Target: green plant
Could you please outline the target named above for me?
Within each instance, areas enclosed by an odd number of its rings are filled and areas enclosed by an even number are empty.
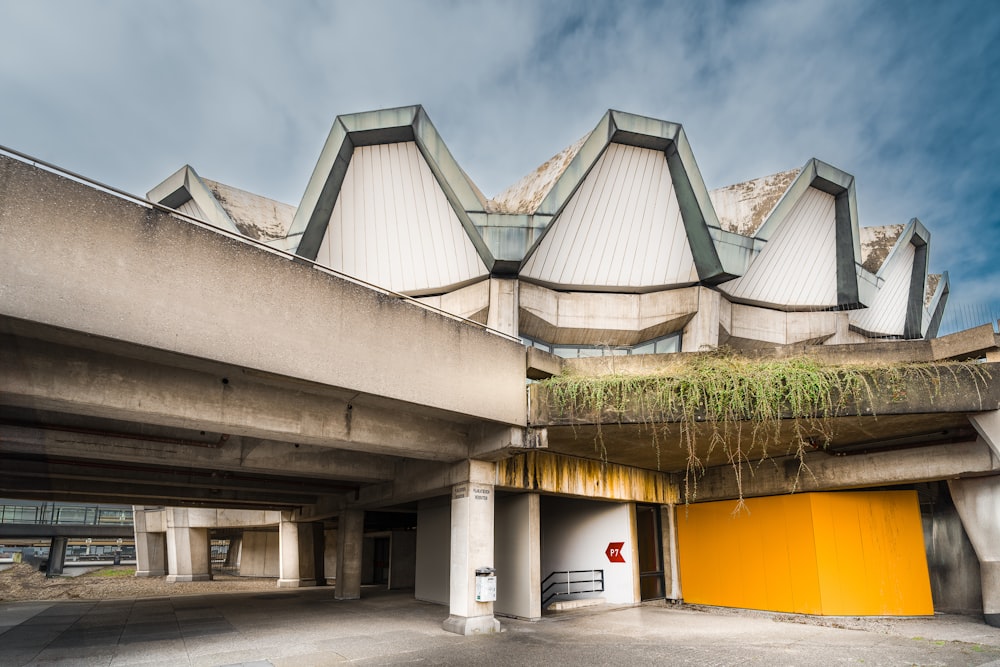
[[[131,567],[120,568],[118,567],[112,567],[108,568],[105,568],[83,575],[89,577],[107,578],[122,577],[129,577],[135,575],[135,569]]]
[[[674,424],[685,452],[684,497],[687,502],[696,496],[698,478],[705,472],[705,458],[719,447],[734,470],[742,506],[743,474],[774,455],[792,455],[798,462],[793,492],[802,474],[810,474],[804,457],[811,449],[827,447],[830,439],[829,418],[851,414],[875,414],[876,398],[897,402],[914,399],[916,390],[932,401],[940,395],[942,383],[952,379],[957,387],[960,374],[981,381],[989,375],[974,363],[830,365],[808,358],[761,360],[722,351],[694,355],[677,355],[661,373],[641,375],[616,374],[598,375],[563,374],[540,382],[551,409],[578,422],[596,424],[595,447],[604,461],[608,454],[602,435],[601,424],[621,422],[626,415],[651,427],[659,467],[660,445],[658,437]],[[778,450],[782,423],[792,420],[792,444]]]

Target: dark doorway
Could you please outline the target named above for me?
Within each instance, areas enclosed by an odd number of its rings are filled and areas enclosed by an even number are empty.
[[[636,514],[638,554],[638,560],[640,575],[640,600],[661,599],[665,597],[665,584],[663,567],[660,510],[659,506],[641,505],[636,505]]]
[[[388,585],[389,581],[390,554],[391,538],[387,536],[376,536],[373,541],[373,569],[372,584],[384,585]]]

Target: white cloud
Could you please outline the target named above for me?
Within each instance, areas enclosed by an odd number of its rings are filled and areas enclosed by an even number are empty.
[[[609,107],[683,123],[710,188],[785,169],[815,156],[856,175],[862,224],[886,224],[920,217],[933,233],[932,265],[951,269],[956,291],[988,297],[990,287],[970,287],[998,265],[997,172],[992,163],[1000,147],[1000,95],[990,83],[999,64],[1000,10],[988,4],[916,2],[886,6],[839,1],[732,3],[494,2],[203,2],[0,0],[6,51],[20,57],[0,59],[0,142],[130,190],[143,192],[185,162],[212,178],[296,204],[335,114],[422,102],[458,161],[488,195],[497,192],[591,129]]]

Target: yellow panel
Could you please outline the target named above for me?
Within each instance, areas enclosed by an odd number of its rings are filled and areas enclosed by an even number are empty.
[[[933,613],[919,508],[914,491],[890,492],[813,493],[746,500],[748,512],[733,515],[734,502],[705,503],[678,508],[678,543],[682,592],[686,602],[824,615],[920,615]]]
[[[894,491],[890,492],[855,492],[847,494],[814,494],[814,515],[827,531],[817,530],[817,558],[820,572],[823,613],[829,615],[933,615],[933,609],[918,500],[915,491]]]
[[[808,496],[794,495],[747,500],[748,511],[733,515],[734,502],[705,503],[678,508],[678,531],[679,557],[682,592],[685,600],[694,603],[805,613],[819,613],[820,607]]]

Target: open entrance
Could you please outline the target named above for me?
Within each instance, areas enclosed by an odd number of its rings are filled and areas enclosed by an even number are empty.
[[[662,539],[660,515],[659,507],[650,505],[636,505],[636,527],[639,574],[640,578],[640,600],[660,599],[665,598],[665,584],[662,551]]]

